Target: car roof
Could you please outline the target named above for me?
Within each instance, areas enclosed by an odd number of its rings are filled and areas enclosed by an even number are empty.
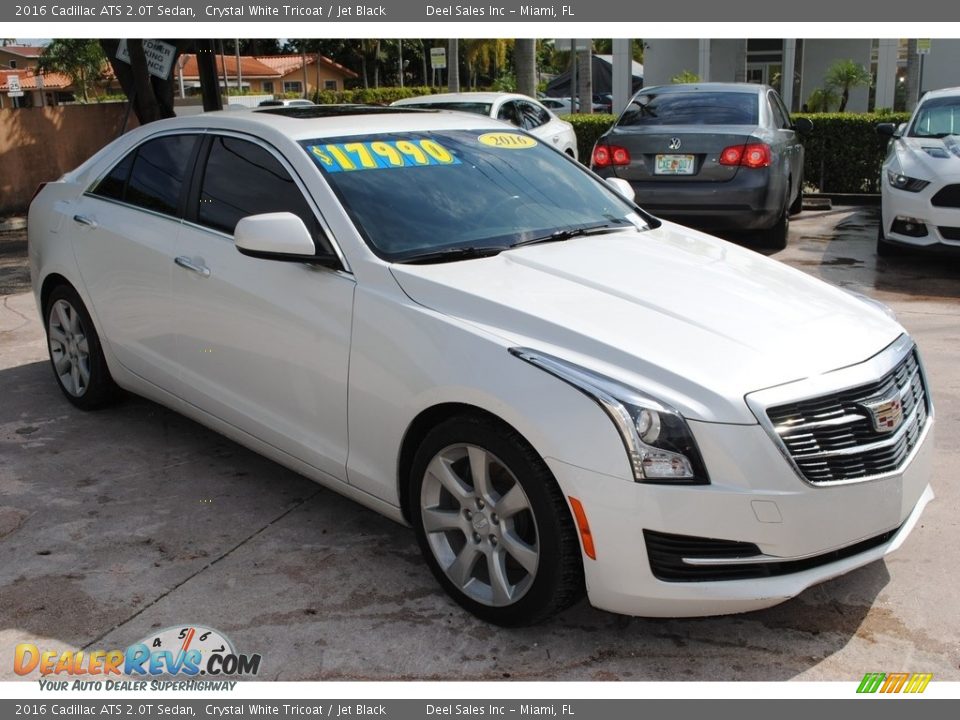
[[[921,102],[928,99],[933,98],[955,96],[960,96],[960,87],[953,87],[949,88],[943,88],[926,92],[921,99]]]
[[[504,124],[484,116],[452,112],[359,105],[316,105],[260,108],[245,113],[218,111],[158,121],[141,126],[127,135],[150,135],[159,132],[177,130],[227,130],[265,137],[279,135],[295,141],[314,138],[397,132],[421,132],[448,129],[502,129]]]
[[[513,98],[529,100],[534,100],[534,99],[524,95],[514,93],[494,92],[466,92],[464,93],[450,93],[426,95],[398,100],[392,105],[399,106],[409,103],[425,103],[434,102],[438,103],[462,101],[463,102],[494,102],[501,99]]]
[[[646,87],[640,90],[636,95],[641,96],[645,94],[658,93],[711,92],[739,92],[761,93],[771,89],[770,86],[751,83],[698,82],[700,83],[684,83]]]

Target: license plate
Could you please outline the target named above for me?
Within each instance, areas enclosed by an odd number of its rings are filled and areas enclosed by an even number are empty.
[[[671,154],[656,154],[655,174],[668,175],[694,175],[695,159],[694,155],[684,154],[685,155]]]

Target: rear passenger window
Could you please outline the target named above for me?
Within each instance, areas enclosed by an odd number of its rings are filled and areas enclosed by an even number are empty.
[[[98,196],[123,201],[126,187],[136,151],[132,151],[119,162],[97,185],[92,192]]]
[[[301,218],[314,238],[318,236],[319,224],[302,193],[288,172],[272,154],[257,144],[230,137],[215,137],[212,141],[202,181],[198,219],[199,223],[232,235],[238,221],[245,216],[275,212],[290,212]]]
[[[170,215],[176,215],[187,167],[196,139],[194,135],[172,135],[149,141],[140,146],[137,150],[126,192],[125,201],[143,208]]]

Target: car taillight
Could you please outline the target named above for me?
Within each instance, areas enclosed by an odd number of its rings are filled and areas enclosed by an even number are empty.
[[[613,166],[626,166],[630,164],[631,160],[629,152],[626,148],[614,145],[598,145],[594,149],[592,160],[593,167],[598,168]]]
[[[31,198],[30,203],[35,199],[38,194],[42,191],[47,184],[46,182],[43,182],[38,185]]]
[[[770,147],[763,143],[753,143],[749,144],[729,146],[723,149],[719,157],[719,164],[730,166],[743,166],[751,168],[757,168],[768,167],[771,163],[772,157]]]

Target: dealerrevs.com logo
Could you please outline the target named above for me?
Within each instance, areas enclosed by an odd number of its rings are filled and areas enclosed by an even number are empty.
[[[929,673],[866,673],[857,689],[857,693],[883,693],[888,694],[899,693],[916,694],[923,693],[933,676]]]
[[[261,654],[239,654],[228,638],[215,629],[198,625],[170,627],[150,635],[122,650],[62,651],[43,649],[31,643],[17,644],[14,654],[14,672],[22,677],[38,671],[44,677],[53,675],[70,677],[74,681],[70,689],[102,689],[94,686],[103,681],[112,686],[106,689],[140,689],[145,682],[135,682],[137,676],[152,678],[167,676],[197,680],[200,676],[211,679],[253,677],[260,671]],[[69,682],[41,681],[47,689],[68,689]],[[126,688],[124,683],[106,678],[123,675],[134,679],[136,686]]]

